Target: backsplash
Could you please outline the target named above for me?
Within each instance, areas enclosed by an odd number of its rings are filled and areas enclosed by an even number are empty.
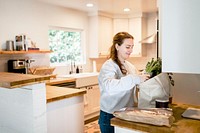
[[[11,54],[13,55],[9,54],[8,55],[6,54],[2,54],[4,55],[0,55],[0,60],[1,60],[0,64],[1,68],[0,66],[0,72],[7,72],[7,61],[11,59],[34,59],[35,61],[31,63],[31,66],[29,67],[38,66],[49,66],[49,58],[48,54]]]
[[[133,64],[134,64],[135,67],[139,70],[144,70],[146,65],[148,61],[150,61],[152,57],[131,57],[127,60],[130,62]],[[102,58],[90,59],[96,61],[96,68],[97,72],[99,72],[103,64],[107,59],[106,57]]]

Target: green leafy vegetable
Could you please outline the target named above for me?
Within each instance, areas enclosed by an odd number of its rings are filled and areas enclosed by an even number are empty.
[[[153,57],[151,60],[152,61],[149,61],[146,65],[145,71],[150,74],[150,78],[151,78],[161,73],[162,71],[162,62],[161,58],[157,58],[156,61]],[[175,86],[174,85],[174,81],[172,77],[173,73],[166,73],[168,74],[171,85]]]
[[[150,74],[155,73],[153,74],[158,75],[160,72],[161,74],[162,68],[162,63],[161,58],[158,58],[156,61],[153,57],[152,60],[147,63],[145,71]]]

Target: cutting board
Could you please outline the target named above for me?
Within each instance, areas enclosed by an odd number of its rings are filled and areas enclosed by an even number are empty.
[[[193,108],[190,108],[186,109],[186,111],[181,115],[186,118],[196,119],[200,120],[200,109]]]
[[[34,75],[52,75],[52,74],[55,69],[56,68],[50,67],[34,67],[36,68],[32,67],[34,68],[29,68],[30,73]]]

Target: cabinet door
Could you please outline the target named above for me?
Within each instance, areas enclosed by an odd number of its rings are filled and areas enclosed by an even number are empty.
[[[91,107],[91,111],[93,112],[96,112],[100,110],[100,93],[99,86],[97,85],[93,86],[91,86],[90,93],[90,98],[91,102],[90,100]]]
[[[99,39],[98,43],[99,45],[98,44],[99,48],[99,55],[108,55],[109,53],[109,48],[111,47],[112,43],[113,34],[112,31],[113,30],[112,27],[112,18],[111,18],[100,16],[99,19],[99,36],[98,40]]]
[[[100,109],[100,93],[98,85],[93,85],[95,86],[91,86],[85,87],[85,88],[87,92],[84,96],[84,115],[88,115],[98,112]]]
[[[88,97],[88,91],[87,87],[82,88],[80,89],[86,90],[86,94],[84,94],[84,114],[88,114],[87,113],[89,110]]]
[[[124,31],[125,32],[129,32],[129,19],[123,18],[125,19],[117,19],[117,18],[113,20],[113,28],[114,26],[113,30],[115,35],[116,33]]]
[[[89,26],[90,24],[89,33],[89,57],[92,58],[98,58],[99,56],[108,54],[110,46],[111,46],[112,42],[113,33],[112,30],[112,18],[107,17],[103,16],[90,16],[89,19]]]
[[[164,0],[160,1],[159,9],[160,35],[160,44],[162,44],[162,70],[163,72],[186,73],[200,73],[200,61],[198,61],[200,56],[200,50],[199,39],[200,27],[199,22],[200,24],[199,9],[200,1],[198,0],[192,0],[194,1],[186,0]]]

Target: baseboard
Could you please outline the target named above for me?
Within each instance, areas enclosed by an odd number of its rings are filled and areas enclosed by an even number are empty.
[[[91,122],[95,121],[99,119],[99,116],[95,116],[95,117],[88,119],[84,121],[84,124],[87,124]]]

